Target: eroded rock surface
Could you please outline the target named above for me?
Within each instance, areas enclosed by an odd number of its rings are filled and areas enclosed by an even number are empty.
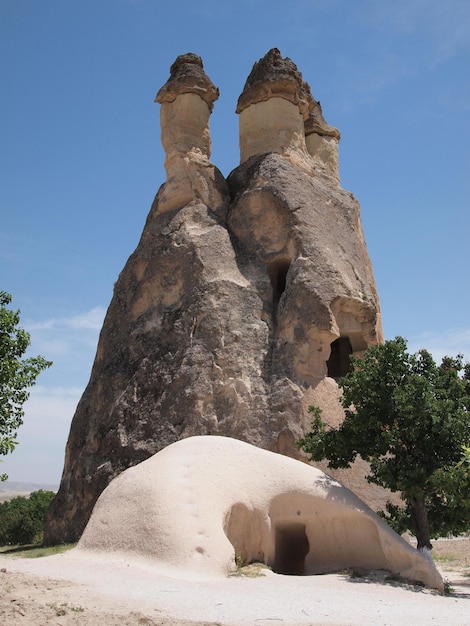
[[[115,476],[183,437],[208,434],[230,436],[272,451],[301,458],[295,443],[310,426],[307,405],[319,402],[329,420],[341,420],[336,379],[346,372],[350,353],[360,354],[368,345],[382,340],[379,306],[372,269],[362,231],[359,206],[353,195],[340,188],[334,153],[322,140],[338,142],[340,134],[325,123],[318,105],[294,64],[274,50],[258,63],[241,99],[240,128],[241,163],[226,180],[210,160],[209,117],[218,92],[203,70],[202,62],[195,54],[182,55],[172,66],[170,79],[158,93],[167,180],[157,193],[138,245],[120,275],[103,326],[90,381],[77,408],[70,431],[61,486],[47,517],[45,539],[47,543],[77,540],[84,529],[98,496]],[[318,138],[316,152],[307,146],[309,135]]]

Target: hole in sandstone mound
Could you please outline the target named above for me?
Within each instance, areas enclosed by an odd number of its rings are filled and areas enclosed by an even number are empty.
[[[331,352],[329,360],[327,362],[327,376],[333,378],[338,379],[346,375],[350,370],[350,356],[353,351],[349,337],[345,336],[339,338],[332,342],[331,347]]]
[[[288,575],[303,575],[305,572],[305,558],[309,551],[309,542],[306,533],[306,528],[305,524],[295,523],[287,523],[276,527],[275,536],[275,555],[273,569],[276,573]]]

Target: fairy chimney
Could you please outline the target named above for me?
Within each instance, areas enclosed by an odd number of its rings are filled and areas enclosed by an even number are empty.
[[[238,101],[237,112],[240,116],[240,159],[241,163],[254,156],[270,153],[280,154],[305,171],[311,174],[321,173],[339,180],[338,145],[340,137],[339,131],[325,122],[320,104],[314,99],[309,86],[303,79],[295,64],[288,58],[282,58],[279,50],[274,48],[255,64],[247,80],[243,91]]]
[[[204,72],[201,59],[192,53],[180,56],[171,67],[169,80],[156,94],[161,113],[161,131],[167,177],[152,205],[140,241],[119,276],[103,326],[90,379],[72,420],[60,489],[47,515],[45,543],[75,541],[84,529],[98,496],[114,477],[176,441],[192,435],[221,435],[236,438],[266,449],[297,458],[304,458],[295,443],[311,427],[307,406],[319,403],[330,422],[337,423],[342,419],[336,379],[347,371],[350,353],[359,354],[369,345],[382,340],[379,300],[361,224],[359,204],[352,194],[340,188],[337,167],[338,131],[327,125],[315,100],[294,63],[273,49],[254,66],[238,102],[240,125],[240,165],[225,179],[210,160],[209,116],[219,92]],[[361,471],[340,472],[340,479],[366,501],[371,492]]]
[[[316,167],[327,175],[334,177],[339,181],[339,168],[338,151],[340,136],[338,129],[329,125],[324,119],[320,103],[315,100],[312,95],[309,109],[309,113],[304,125],[306,146],[309,153]]]
[[[165,152],[165,168],[168,181],[159,200],[158,212],[166,212],[179,209],[194,201],[198,201],[217,209],[223,206],[224,200],[215,190],[215,179],[217,172],[210,161],[211,149],[211,140],[209,126],[209,119],[215,102],[219,96],[219,91],[205,73],[201,58],[191,52],[177,58],[170,69],[170,77],[157,94],[155,101],[160,104],[161,141]]]

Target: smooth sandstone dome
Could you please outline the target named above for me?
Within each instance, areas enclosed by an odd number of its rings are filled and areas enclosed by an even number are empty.
[[[98,499],[88,524],[76,550],[147,558],[173,576],[224,576],[235,569],[235,555],[247,562],[264,562],[281,574],[317,574],[337,571],[350,567],[368,570],[384,569],[442,590],[443,582],[433,563],[405,542],[348,489],[318,469],[301,462],[228,437],[196,436],[176,442],[135,467],[130,468],[114,479]]]

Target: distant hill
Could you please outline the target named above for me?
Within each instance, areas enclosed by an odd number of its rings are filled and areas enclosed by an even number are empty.
[[[58,484],[41,484],[29,482],[12,481],[8,480],[4,482],[0,482],[0,502],[2,501],[9,500],[17,496],[26,496],[33,491],[46,490],[57,492],[58,488]]]

